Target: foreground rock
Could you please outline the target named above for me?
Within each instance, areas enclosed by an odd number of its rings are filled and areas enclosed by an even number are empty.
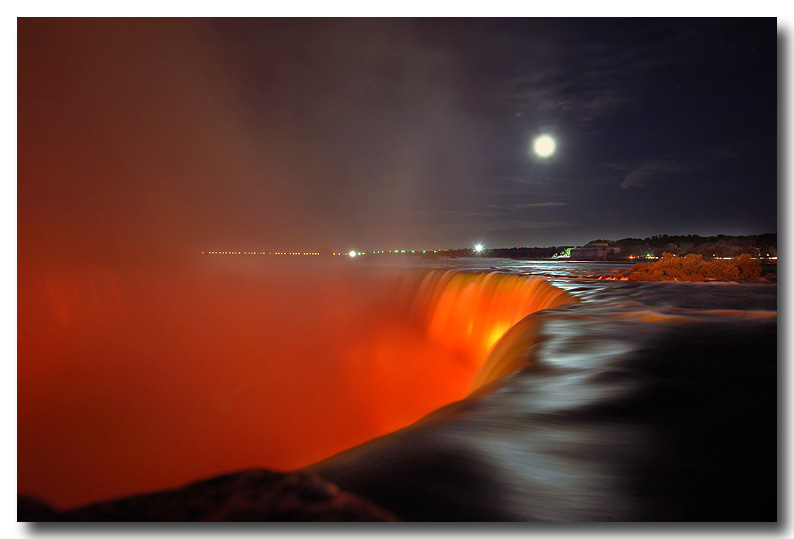
[[[18,498],[18,521],[130,522],[147,521],[163,522],[216,521],[398,521],[396,516],[371,502],[347,492],[315,475],[303,473],[286,474],[264,470],[253,470],[216,477],[190,484],[182,488],[131,497],[90,505],[60,513],[37,500],[25,497]]]

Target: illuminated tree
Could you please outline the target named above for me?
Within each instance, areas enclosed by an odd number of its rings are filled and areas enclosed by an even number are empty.
[[[679,281],[730,280],[759,278],[762,274],[760,261],[745,253],[734,259],[726,259],[704,260],[702,255],[690,254],[685,257],[680,257],[666,251],[656,263],[635,264],[629,277],[630,280],[667,280]]]

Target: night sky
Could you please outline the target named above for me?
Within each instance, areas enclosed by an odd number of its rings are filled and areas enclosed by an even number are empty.
[[[482,241],[487,247],[580,245],[592,240],[670,234],[757,234],[777,231],[777,21],[773,19],[18,19],[18,247],[20,256],[112,255],[167,252],[190,253],[206,250],[433,249],[467,247]],[[551,158],[539,158],[530,150],[534,136],[549,133],[558,144]]]

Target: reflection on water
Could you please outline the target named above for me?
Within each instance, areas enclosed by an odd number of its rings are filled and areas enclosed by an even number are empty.
[[[581,279],[624,268],[611,264],[478,259],[414,260],[410,265],[357,260],[314,260],[310,262],[199,260],[193,268],[151,271],[64,267],[21,272],[19,285],[18,430],[18,489],[62,507],[181,484],[210,475],[252,467],[288,469],[309,465],[330,479],[412,520],[589,520],[752,519],[774,517],[777,292],[774,284],[645,283]],[[323,461],[325,457],[411,424],[438,409],[417,424]]]

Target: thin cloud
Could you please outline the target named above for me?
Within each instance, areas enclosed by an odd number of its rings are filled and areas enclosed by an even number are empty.
[[[462,210],[454,209],[420,209],[409,212],[414,218],[429,221],[434,221],[440,223],[450,222],[457,223],[463,220],[478,220],[489,219],[498,216],[499,212],[494,210],[490,211]]]
[[[530,230],[567,227],[574,226],[576,223],[564,221],[545,221],[541,222],[537,221],[511,220],[507,220],[505,221],[499,221],[488,224],[482,229],[492,231],[523,230]]]
[[[660,181],[673,174],[691,171],[691,167],[683,163],[672,160],[646,160],[644,162],[634,165],[624,178],[621,186],[623,189],[642,188],[647,188],[650,183]]]
[[[697,56],[683,57],[677,52],[680,46],[693,39],[693,33],[679,24],[660,21],[657,28],[660,37],[650,42],[638,38],[630,49],[613,41],[606,30],[599,41],[583,45],[575,40],[576,30],[572,30],[571,41],[561,38],[552,49],[544,50],[544,56],[535,55],[500,90],[498,96],[520,113],[548,115],[564,113],[586,124],[619,111],[643,106],[636,99],[636,89],[644,74],[655,70],[675,68],[697,61]]]
[[[538,203],[520,204],[512,206],[515,209],[525,209],[547,207],[552,207],[565,206],[568,204],[565,202],[542,202]]]

